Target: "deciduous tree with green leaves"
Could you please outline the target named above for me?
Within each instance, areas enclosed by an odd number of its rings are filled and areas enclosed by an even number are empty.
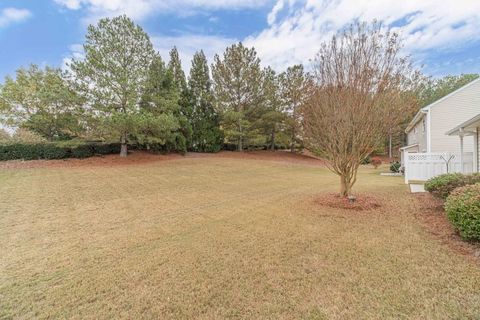
[[[13,127],[21,127],[26,128],[50,140],[61,139],[66,139],[82,135],[83,129],[80,119],[82,112],[82,100],[64,79],[64,73],[59,69],[48,67],[42,69],[35,65],[30,65],[28,69],[21,68],[16,71],[16,77],[12,78],[7,76],[4,83],[0,88],[0,119],[3,125]]]
[[[418,97],[421,108],[422,107],[432,103],[456,90],[474,80],[480,76],[477,74],[462,74],[460,75],[448,75],[444,77],[437,79],[429,79],[423,82],[418,92]]]
[[[89,25],[84,46],[85,55],[83,59],[75,59],[70,65],[74,81],[79,89],[87,99],[90,111],[96,117],[100,117],[111,135],[118,136],[121,143],[121,149],[120,156],[127,157],[127,142],[139,112],[139,105],[148,76],[149,68],[155,55],[151,41],[143,29],[126,16],[122,15],[114,18],[105,18],[100,20],[97,25]]]
[[[212,67],[212,72],[214,84],[214,89],[216,97],[216,105],[222,116],[222,126],[227,140],[236,143],[238,151],[242,151],[247,138],[252,137],[255,133],[252,127],[252,123],[258,119],[257,109],[261,102],[262,96],[261,97],[262,74],[260,66],[260,60],[257,56],[255,49],[246,47],[241,43],[237,43],[227,48],[223,55],[223,59],[216,55]]]

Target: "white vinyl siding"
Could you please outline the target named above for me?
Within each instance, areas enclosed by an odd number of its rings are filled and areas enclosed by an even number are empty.
[[[475,82],[460,90],[445,99],[438,102],[430,107],[430,122],[431,152],[460,152],[460,144],[458,136],[448,136],[444,133],[450,129],[453,128],[477,115],[480,110],[480,80]],[[473,136],[466,136],[464,139],[464,152],[473,152]]]
[[[426,152],[427,150],[426,137],[426,129],[424,132],[423,126],[423,122],[426,118],[424,116],[422,120],[421,120],[408,132],[407,137],[407,145],[419,144],[418,145],[418,152]]]
[[[477,127],[477,133],[476,131],[477,139],[477,168],[477,172],[480,172],[480,127]]]

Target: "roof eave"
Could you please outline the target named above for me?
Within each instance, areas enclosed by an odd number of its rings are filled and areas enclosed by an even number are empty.
[[[468,120],[454,128],[446,132],[445,134],[450,136],[457,135],[459,135],[461,131],[465,134],[470,134],[475,132],[469,130],[471,126],[480,125],[480,114],[478,114],[478,115]]]

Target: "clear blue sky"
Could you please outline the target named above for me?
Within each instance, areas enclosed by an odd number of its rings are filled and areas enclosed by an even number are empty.
[[[127,13],[149,33],[156,48],[165,59],[169,49],[175,44],[179,49],[184,65],[188,69],[191,56],[196,50],[203,49],[210,59],[232,43],[240,40],[251,46],[255,46],[264,65],[269,64],[279,71],[295,62],[309,65],[321,42],[327,40],[338,30],[355,20],[379,20],[399,31],[405,40],[405,52],[411,55],[427,74],[435,76],[464,73],[480,72],[480,0],[443,0],[440,6],[437,0],[414,1],[410,0],[373,0],[361,2],[353,0],[179,0],[0,0],[0,79],[9,74],[13,74],[18,67],[30,64],[61,66],[73,56],[81,54],[81,46],[87,26],[102,17]]]

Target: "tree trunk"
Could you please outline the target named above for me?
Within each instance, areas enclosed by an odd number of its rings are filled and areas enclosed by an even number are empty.
[[[389,157],[391,160],[392,156],[392,134],[393,133],[389,132]]]
[[[341,189],[340,194],[342,197],[346,197],[350,195],[352,186],[351,184],[345,177],[341,176],[340,175],[341,185]]]
[[[294,130],[292,131],[291,144],[290,149],[291,153],[295,153],[295,132]]]
[[[273,130],[271,134],[271,150],[274,151],[275,151],[275,130]]]
[[[127,134],[128,133],[124,132],[121,137],[121,146],[120,157],[127,157],[128,152],[127,147]]]
[[[237,151],[243,151],[243,134],[241,121],[240,119],[238,123],[239,131],[240,135],[239,136],[237,148]]]

